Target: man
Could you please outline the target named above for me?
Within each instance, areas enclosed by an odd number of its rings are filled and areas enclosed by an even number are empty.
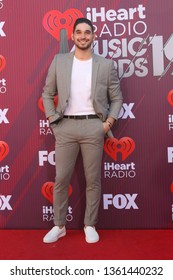
[[[98,218],[98,213],[101,195],[101,166],[105,133],[111,135],[110,129],[117,118],[122,104],[122,96],[119,83],[113,61],[94,54],[92,52],[92,44],[95,38],[94,29],[91,21],[85,18],[78,18],[74,25],[72,36],[75,46],[75,51],[67,54],[59,54],[55,56],[50,66],[42,95],[46,116],[48,118],[55,137],[55,152],[56,174],[53,197],[54,197],[54,213],[55,217],[54,222],[55,226],[43,237],[43,242],[48,243],[55,242],[61,237],[66,235],[66,217],[68,205],[68,189],[79,150],[80,148],[83,160],[86,183],[86,205],[84,221],[84,230],[86,242],[93,243],[99,241],[99,236],[95,228]],[[56,109],[54,103],[54,98],[58,91],[58,105]],[[109,112],[108,109],[108,99],[109,101]]]

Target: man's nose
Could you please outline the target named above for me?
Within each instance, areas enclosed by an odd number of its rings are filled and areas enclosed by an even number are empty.
[[[86,34],[85,33],[81,33],[81,38],[86,38]]]

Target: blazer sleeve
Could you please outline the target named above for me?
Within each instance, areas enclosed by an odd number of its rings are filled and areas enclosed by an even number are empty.
[[[120,81],[118,77],[117,72],[115,68],[114,63],[111,59],[110,61],[109,73],[108,80],[109,78],[108,85],[108,89],[109,107],[109,113],[108,115],[113,117],[116,121],[118,118],[118,116],[123,103],[123,98],[120,86]]]

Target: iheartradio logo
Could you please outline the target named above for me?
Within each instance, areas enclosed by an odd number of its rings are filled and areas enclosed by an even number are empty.
[[[173,106],[173,90],[169,91],[167,98],[170,105]]]
[[[43,26],[47,32],[51,34],[56,40],[60,41],[60,30],[62,29],[66,29],[67,31],[67,37],[68,41],[71,37],[71,36],[73,29],[73,25],[77,18],[82,17],[83,17],[83,15],[79,10],[75,9],[69,9],[62,13],[56,10],[52,10],[46,13],[43,19]]]
[[[42,97],[41,97],[38,102],[38,106],[41,111],[44,112],[43,100]],[[54,99],[54,102],[56,108],[58,104],[58,97],[57,95]]]
[[[135,143],[132,138],[127,137],[124,137],[119,140],[115,138],[107,138],[104,144],[104,150],[112,159],[117,160],[117,153],[121,153],[123,162],[134,150],[135,148]]]
[[[53,204],[53,193],[54,183],[52,182],[47,182],[43,184],[42,189],[42,193],[45,198],[51,203]],[[72,186],[70,185],[69,184],[68,195],[71,196],[72,192]]]
[[[6,62],[5,58],[1,55],[0,56],[0,72],[3,70],[6,64]]]
[[[0,141],[0,161],[1,161],[6,157],[9,152],[9,147],[7,143],[3,141]]]

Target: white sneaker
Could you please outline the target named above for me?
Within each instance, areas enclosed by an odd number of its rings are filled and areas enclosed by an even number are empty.
[[[95,228],[95,227],[90,226],[86,226],[85,228],[84,226],[85,238],[86,242],[91,243],[95,243],[99,241],[99,236]]]
[[[63,228],[59,228],[59,226],[55,226],[44,236],[43,241],[45,243],[51,243],[56,241],[60,238],[66,235],[66,230],[65,225]]]

